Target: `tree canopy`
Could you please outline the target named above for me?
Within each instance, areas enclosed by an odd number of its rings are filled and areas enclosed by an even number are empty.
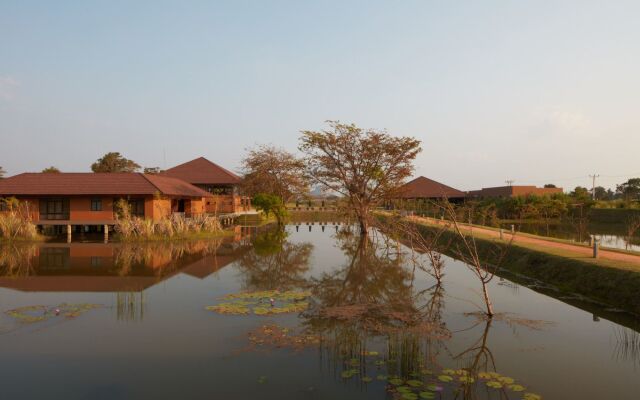
[[[3,178],[6,173],[6,171],[2,168],[4,167],[0,166],[0,179]]]
[[[628,202],[640,199],[640,178],[631,178],[626,182],[616,186],[616,192],[622,196],[624,200]]]
[[[410,177],[413,171],[413,161],[421,150],[419,140],[409,137],[393,137],[386,132],[372,129],[362,129],[353,124],[343,124],[337,121],[328,121],[330,129],[321,131],[302,131],[299,148],[305,155],[309,175],[328,190],[339,193],[347,198],[351,209],[360,223],[361,233],[366,233],[370,224],[370,211],[382,202],[397,195],[406,178]]]
[[[289,202],[293,197],[307,194],[309,189],[308,180],[305,174],[305,165],[303,160],[285,150],[268,145],[262,145],[250,150],[242,161],[243,179],[243,188],[248,195],[254,196],[260,193],[266,193],[276,195],[285,203]]]
[[[44,168],[42,171],[42,173],[59,173],[61,172],[58,168],[54,166],[49,166],[51,167]]]
[[[94,172],[105,172],[109,173],[122,172],[137,172],[141,167],[139,164],[122,156],[119,152],[109,152],[92,164],[90,169]]]
[[[267,217],[272,212],[281,226],[286,216],[286,208],[282,200],[279,196],[273,194],[267,193],[259,193],[254,196],[252,200],[252,204],[259,210],[263,211]]]
[[[158,174],[163,171],[159,168],[161,167],[145,167],[143,171],[143,173],[148,174]]]

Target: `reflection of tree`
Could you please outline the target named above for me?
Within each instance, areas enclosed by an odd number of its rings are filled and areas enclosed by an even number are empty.
[[[270,290],[275,289],[284,290],[305,287],[307,283],[305,275],[309,268],[309,260],[313,247],[312,243],[293,243],[287,240],[287,232],[280,229],[272,229],[256,236],[253,242],[253,250],[244,253],[238,260],[238,264],[243,275],[245,288],[251,290]]]
[[[442,320],[443,298],[443,289],[438,285],[416,294],[413,290],[411,269],[406,268],[397,244],[371,235],[365,237],[342,230],[336,235],[341,248],[349,260],[343,267],[312,280],[311,285],[314,302],[305,315],[307,327],[317,333],[322,333],[326,340],[324,349],[335,366],[345,359],[361,359],[372,343],[382,341],[387,347],[386,360],[389,373],[407,376],[427,363],[434,363],[439,347],[436,342],[448,338],[450,334]]]
[[[192,256],[195,260],[210,254],[215,254],[221,245],[221,240],[209,240],[205,241],[156,242],[126,242],[121,245],[114,248],[114,264],[120,276],[128,276],[137,268],[146,268],[150,266],[154,268],[154,273],[158,276],[163,276],[182,267]]]
[[[35,258],[38,253],[38,248],[36,244],[25,244],[8,243],[0,245],[0,276],[13,277],[24,277],[32,275],[34,271],[34,266]]]

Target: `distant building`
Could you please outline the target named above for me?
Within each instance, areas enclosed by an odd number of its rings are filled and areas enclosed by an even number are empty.
[[[446,198],[450,200],[457,201],[463,200],[466,196],[465,192],[459,190],[422,176],[420,176],[402,186],[398,199],[409,200],[427,199],[432,200]]]
[[[564,192],[562,188],[539,188],[535,186],[502,186],[500,187],[483,188],[480,190],[476,190],[468,192],[468,196],[474,198],[497,198],[501,197],[506,198],[528,196],[532,195],[539,196],[547,196]]]
[[[213,195],[212,197],[207,199],[205,205],[207,213],[235,213],[245,211],[249,211],[251,207],[250,198],[239,195],[239,187],[242,180],[239,176],[212,162],[203,157],[201,157],[168,169],[160,174],[163,176],[167,176],[180,179],[193,185]]]

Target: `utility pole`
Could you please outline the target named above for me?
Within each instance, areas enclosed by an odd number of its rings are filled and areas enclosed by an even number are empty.
[[[592,178],[592,199],[595,200],[596,200],[595,195],[595,181],[599,176],[599,175],[594,173],[595,174],[591,175],[588,176]]]
[[[505,184],[506,182],[508,186],[511,187],[515,181],[516,180],[510,179],[512,180],[505,180]]]

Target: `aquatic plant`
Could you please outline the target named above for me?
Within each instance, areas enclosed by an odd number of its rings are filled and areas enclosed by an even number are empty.
[[[322,336],[303,332],[297,333],[290,329],[276,324],[265,324],[253,330],[248,333],[249,346],[246,350],[270,350],[276,348],[284,348],[291,349],[295,351],[299,351],[310,346],[317,346],[323,340]]]
[[[18,321],[24,323],[32,323],[44,321],[56,317],[61,316],[67,318],[75,318],[91,310],[101,307],[101,305],[87,303],[71,304],[63,303],[57,306],[33,305],[20,307],[6,311],[5,314]]]
[[[307,309],[309,304],[306,300],[312,293],[305,291],[289,291],[267,290],[269,291],[246,292],[230,294],[223,297],[224,302],[216,305],[206,306],[205,309],[211,311],[221,314],[236,315],[247,315],[251,313],[260,316],[301,312]]]

